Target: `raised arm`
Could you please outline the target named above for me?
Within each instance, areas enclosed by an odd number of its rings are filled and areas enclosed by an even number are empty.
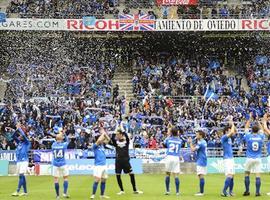
[[[100,145],[101,144],[106,140],[107,136],[105,135],[107,135],[105,130],[104,129],[104,123],[105,122],[101,121],[99,123],[99,130],[100,134],[101,134],[96,142],[96,145]]]
[[[270,131],[267,125],[268,118],[268,114],[265,114],[262,120],[262,124],[261,125],[264,132],[264,135],[265,133],[268,137],[270,135]]]
[[[196,146],[192,143],[192,139],[191,136],[188,140],[188,142],[190,146],[191,151],[193,151],[193,152],[197,150],[198,149],[196,144]]]
[[[103,135],[104,139],[104,140],[106,143],[110,141],[111,140],[107,133],[103,127],[100,128],[100,133]]]
[[[231,117],[229,122],[230,128],[231,126],[229,133],[228,132],[227,137],[231,137],[236,134],[237,131],[235,125],[233,121],[233,118]]]
[[[128,143],[129,145],[130,141],[130,140],[128,135],[125,131],[124,134],[127,144]]]
[[[250,125],[252,117],[252,113],[249,114],[249,118],[246,122],[245,127],[244,129],[245,133],[249,132]]]
[[[18,144],[20,141],[17,136],[17,132],[15,130],[12,135],[13,140]]]
[[[21,128],[21,126],[19,122],[16,126],[17,130],[18,132],[19,130],[19,134],[24,138],[24,142],[26,143],[30,143],[29,139],[27,137],[24,132]]]

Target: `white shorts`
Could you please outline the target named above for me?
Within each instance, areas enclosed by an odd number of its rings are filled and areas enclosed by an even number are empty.
[[[57,178],[67,176],[69,175],[69,171],[66,165],[60,167],[54,166],[53,167],[52,172],[52,176],[57,177],[59,177]]]
[[[172,156],[168,155],[165,160],[165,171],[168,172],[177,174],[180,173],[180,160],[178,156]]]
[[[235,174],[234,161],[234,159],[224,159],[224,168],[225,176],[230,175],[230,174],[233,175]]]
[[[93,176],[96,177],[106,179],[108,178],[107,172],[107,168],[106,164],[105,166],[100,166],[96,165],[98,166],[94,166],[93,172]]]
[[[207,167],[199,166],[197,164],[197,175],[206,175],[207,173]]]
[[[27,172],[28,166],[28,161],[25,161],[21,162],[17,162],[16,171],[17,174],[25,174]]]
[[[261,163],[261,158],[257,158],[255,159],[251,158],[247,158],[245,165],[245,171],[255,173],[259,173],[263,172],[261,170],[262,161]]]

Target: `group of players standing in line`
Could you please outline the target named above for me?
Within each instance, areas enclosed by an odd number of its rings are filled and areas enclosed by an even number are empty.
[[[107,176],[106,169],[106,157],[104,149],[104,145],[109,143],[116,148],[116,152],[115,171],[118,184],[120,191],[118,195],[125,194],[121,178],[122,171],[130,176],[130,180],[132,185],[134,194],[140,194],[144,193],[136,188],[135,176],[130,165],[129,148],[129,137],[123,130],[117,129],[116,133],[109,137],[104,128],[104,122],[100,121],[99,126],[99,134],[95,139],[95,144],[93,144],[93,149],[95,157],[93,174],[94,178],[92,193],[90,199],[94,199],[99,183],[101,198],[108,199],[109,197],[105,195],[105,189]],[[244,181],[246,189],[243,196],[250,196],[250,174],[252,170],[256,175],[256,196],[261,196],[260,191],[261,182],[260,178],[262,150],[265,138],[265,135],[270,136],[270,131],[267,126],[267,122],[270,118],[266,113],[261,120],[254,121],[250,133],[249,131],[252,117],[252,113],[245,126],[245,134],[244,138],[247,148],[246,155],[247,159],[245,165],[245,177]],[[168,131],[168,136],[164,142],[164,147],[167,148],[167,154],[165,164],[166,178],[165,176],[166,195],[170,195],[170,177],[171,175],[175,178],[176,195],[180,195],[180,182],[179,178],[180,168],[180,164],[179,160],[182,141],[179,136],[179,130],[173,127]],[[69,173],[66,165],[65,154],[68,144],[68,139],[62,131],[56,137],[56,141],[52,144],[53,159],[52,163],[53,167],[52,174],[54,177],[54,183],[56,194],[56,198],[60,199],[59,178],[64,177],[63,190],[63,198],[70,198],[67,192],[68,188],[68,177]],[[221,137],[221,141],[223,148],[223,152],[225,172],[226,177],[223,189],[221,195],[225,197],[230,196],[234,196],[233,190],[234,184],[234,163],[232,147],[232,138],[237,132],[231,116],[229,122],[223,130],[223,134]],[[17,164],[17,174],[19,174],[19,181],[17,190],[11,196],[27,196],[27,189],[25,175],[28,165],[28,154],[30,142],[18,123],[13,133],[13,137],[17,144],[16,152]],[[199,192],[194,195],[203,197],[205,181],[204,177],[207,173],[207,142],[204,140],[205,134],[202,130],[197,131],[195,140],[189,137],[188,142],[192,151],[197,153],[197,173],[199,180]],[[19,193],[22,186],[23,192]]]

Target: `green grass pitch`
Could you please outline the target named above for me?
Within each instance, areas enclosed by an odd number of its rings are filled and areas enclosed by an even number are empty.
[[[174,200],[172,199],[191,200],[195,199],[204,200],[208,200],[227,199],[220,196],[220,192],[223,186],[224,180],[224,175],[216,175],[210,174],[206,176],[205,197],[195,197],[194,195],[198,190],[198,179],[196,175],[180,175],[180,190],[181,194],[178,198],[175,194],[174,183],[171,178],[171,196],[164,196],[165,185],[164,187],[164,175],[137,175],[136,178],[138,189],[143,190],[145,194],[141,195],[136,195],[132,194],[132,188],[129,180],[129,176],[125,175],[123,177],[123,183],[126,193],[125,195],[121,196],[115,195],[119,191],[115,176],[111,175],[108,180],[106,188],[106,195],[110,196],[112,200]],[[27,180],[29,196],[25,197],[10,197],[11,193],[15,191],[18,177],[0,177],[0,200],[12,200],[16,199],[35,200],[44,200],[55,199],[55,194],[53,182],[53,178],[49,176],[28,176]],[[69,181],[69,193],[72,200],[85,200],[89,199],[92,188],[93,178],[90,176],[70,176]],[[242,194],[244,190],[243,174],[238,174],[235,178],[235,189],[236,197],[226,197],[229,199],[255,199],[255,183],[254,185],[255,178],[253,174],[251,177],[251,197],[243,197]],[[270,192],[270,174],[263,174],[262,177],[261,197],[256,197],[256,199],[267,200],[265,199],[270,199],[265,193]],[[96,199],[99,199],[99,190],[98,188]],[[61,179],[60,189],[62,192],[62,181]]]

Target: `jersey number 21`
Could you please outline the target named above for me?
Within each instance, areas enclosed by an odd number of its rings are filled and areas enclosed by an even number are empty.
[[[171,143],[170,145],[169,143],[169,152],[174,153],[172,152],[177,153],[178,153],[178,148],[179,148],[177,144],[175,144]]]

